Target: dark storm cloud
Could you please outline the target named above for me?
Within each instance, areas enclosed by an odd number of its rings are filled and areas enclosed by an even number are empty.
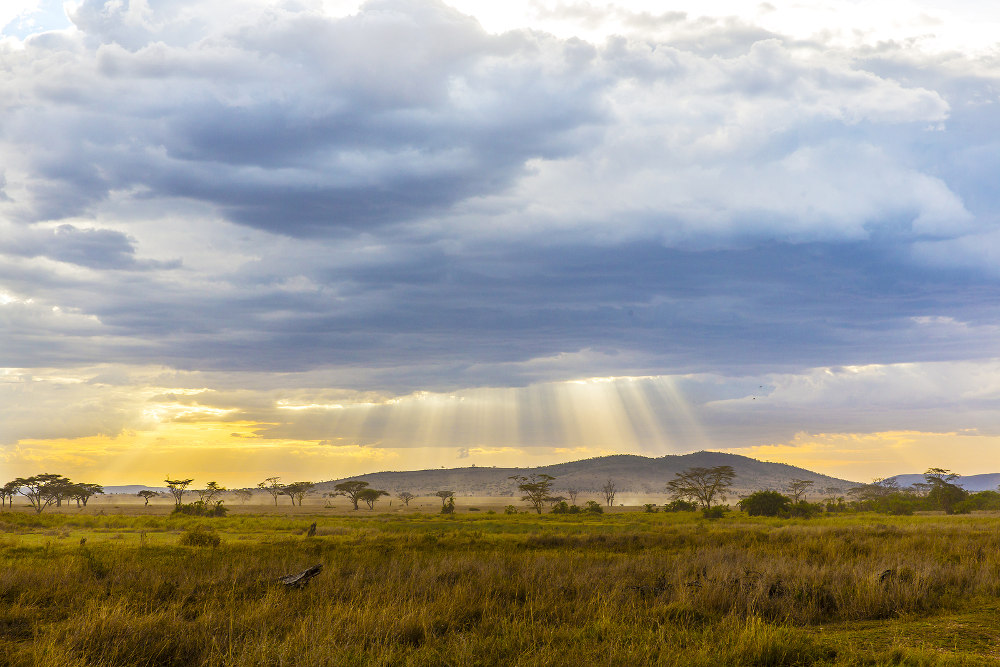
[[[197,370],[285,372],[332,371],[344,386],[394,391],[527,383],[592,375],[797,370],[823,365],[939,361],[997,356],[995,271],[987,260],[965,267],[969,238],[993,239],[998,204],[990,173],[996,122],[987,111],[965,104],[990,90],[987,74],[955,76],[940,58],[918,67],[869,55],[866,69],[847,51],[827,55],[824,44],[795,42],[745,22],[663,16],[673,39],[614,37],[599,45],[524,30],[496,35],[444,4],[401,0],[368,3],[357,15],[336,18],[286,4],[234,13],[225,3],[151,2],[148,8],[89,0],[73,15],[78,31],[37,36],[2,54],[10,68],[2,109],[9,239],[0,248],[0,287],[10,292],[0,365],[85,364],[100,360]]]
[[[51,66],[24,83],[35,100],[7,111],[13,119],[7,139],[34,145],[25,165],[32,173],[30,220],[58,219],[84,211],[121,189],[140,188],[139,197],[187,197],[213,204],[230,219],[257,228],[293,236],[317,236],[397,222],[444,209],[459,200],[500,190],[522,173],[529,159],[557,157],[579,149],[590,137],[585,128],[604,122],[601,104],[602,73],[584,67],[596,52],[536,34],[489,35],[472,19],[436,2],[390,0],[368,3],[359,15],[335,19],[312,13],[275,9],[222,28],[190,19],[191,13],[154,2],[155,21],[136,21],[128,6],[86,1],[73,16],[81,33],[78,42],[34,39],[20,57]],[[64,63],[53,60],[72,54],[79,80],[67,81]]]

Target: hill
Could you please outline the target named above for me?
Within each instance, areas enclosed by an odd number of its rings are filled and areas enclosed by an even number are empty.
[[[693,467],[732,466],[736,472],[733,491],[743,493],[763,489],[783,490],[793,478],[814,481],[814,491],[820,493],[828,487],[840,487],[842,493],[857,483],[820,474],[788,464],[765,462],[739,455],[703,451],[684,455],[672,455],[656,458],[633,455],[615,455],[531,468],[468,467],[464,468],[372,473],[319,483],[315,490],[322,492],[332,491],[336,483],[349,479],[365,480],[374,488],[384,489],[393,493],[406,490],[417,495],[429,495],[439,490],[453,490],[458,496],[511,496],[517,494],[515,481],[508,479],[515,475],[547,474],[555,477],[554,489],[560,493],[570,488],[577,488],[583,494],[596,494],[608,480],[614,481],[621,501],[628,502],[628,496],[645,496],[664,493],[665,486],[677,473]]]
[[[988,490],[995,491],[1000,485],[1000,473],[989,473],[958,477],[955,483],[971,493]],[[916,483],[921,483],[925,481],[923,474],[903,474],[892,477],[901,487],[906,487]]]

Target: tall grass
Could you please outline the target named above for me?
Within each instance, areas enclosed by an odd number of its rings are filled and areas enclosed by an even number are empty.
[[[865,662],[851,647],[824,641],[820,625],[936,614],[961,608],[977,598],[1000,595],[1000,522],[993,518],[922,517],[873,522],[865,517],[807,522],[735,519],[712,524],[686,517],[635,513],[592,518],[537,516],[455,517],[421,516],[319,517],[316,537],[304,537],[307,521],[276,517],[207,519],[149,517],[0,516],[0,665],[338,665],[342,664],[565,665],[779,665]],[[324,572],[302,590],[285,590],[275,579],[320,562]],[[181,546],[183,532],[201,525],[213,526],[223,538],[217,547]]]

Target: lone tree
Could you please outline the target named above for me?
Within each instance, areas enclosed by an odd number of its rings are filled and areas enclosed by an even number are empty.
[[[239,499],[242,505],[250,500],[253,496],[253,492],[250,488],[236,489],[234,493]]]
[[[359,480],[349,480],[335,485],[334,492],[329,495],[336,496],[342,495],[347,497],[352,502],[354,510],[358,510],[358,505],[360,498],[359,493],[370,485],[368,482]]]
[[[182,503],[182,497],[188,486],[193,482],[193,478],[185,479],[170,479],[168,478],[164,480],[171,494],[175,500],[175,504],[179,507]]]
[[[397,496],[404,504],[404,505],[408,507],[408,503],[416,496],[408,491],[403,491],[399,493],[398,492]]]
[[[136,495],[143,498],[146,506],[148,506],[150,498],[158,497],[160,493],[150,490],[144,490],[146,489],[138,491]]]
[[[61,497],[67,485],[72,484],[69,480],[61,475],[49,473],[45,473],[25,478],[18,478],[10,482],[17,488],[19,493],[28,498],[29,502],[38,515],[47,507]]]
[[[570,505],[577,505],[577,498],[580,490],[576,487],[569,487],[566,491],[570,500]]]
[[[809,492],[810,488],[816,483],[810,480],[792,479],[789,483],[787,489],[790,496],[793,502],[798,502],[805,499],[805,495]]]
[[[454,492],[449,490],[440,490],[434,494],[442,499],[442,507],[444,508],[448,500],[449,499],[454,497]]]
[[[270,477],[257,484],[258,488],[262,489],[271,494],[274,500],[274,504],[278,505],[278,497],[284,494],[284,486],[280,482],[280,477]]]
[[[674,500],[694,499],[705,509],[710,509],[715,499],[725,500],[726,494],[736,475],[732,466],[724,465],[707,468],[701,467],[691,468],[683,472],[675,474],[675,479],[667,483],[667,491]]]
[[[371,511],[374,507],[375,503],[379,500],[380,497],[389,495],[388,491],[370,488],[366,488],[359,491],[358,498],[366,503]]]
[[[300,481],[298,482],[294,482],[284,486],[284,493],[290,497],[294,506],[298,499],[298,505],[301,506],[303,498],[315,487],[314,483],[306,481]]]
[[[602,488],[602,491],[605,497],[606,503],[609,507],[613,506],[616,493],[616,485],[613,480],[609,479]]]
[[[518,488],[523,494],[521,500],[527,502],[535,509],[538,514],[541,514],[543,505],[547,502],[552,502],[557,499],[551,495],[551,486],[556,477],[546,474],[534,474],[529,477],[520,475],[516,475],[509,478],[518,483]]]
[[[930,468],[924,474],[925,481],[931,487],[927,495],[928,500],[942,509],[948,514],[954,513],[954,505],[968,497],[969,493],[960,486],[953,482],[959,478],[958,474],[953,473],[949,470],[940,468]]]

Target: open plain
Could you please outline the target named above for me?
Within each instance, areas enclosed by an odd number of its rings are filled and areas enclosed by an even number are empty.
[[[633,507],[597,515],[503,514],[503,509],[462,503],[454,515],[437,514],[430,501],[402,511],[385,512],[311,506],[237,505],[227,518],[169,516],[167,506],[117,502],[113,496],[82,510],[64,508],[38,515],[20,507],[0,515],[0,665],[80,665],[611,665],[974,665],[1000,662],[1000,517],[990,514],[893,517],[865,513],[804,519],[761,519],[734,512],[713,522],[696,513],[648,513]],[[323,571],[302,588],[288,588],[276,580],[319,563]]]

